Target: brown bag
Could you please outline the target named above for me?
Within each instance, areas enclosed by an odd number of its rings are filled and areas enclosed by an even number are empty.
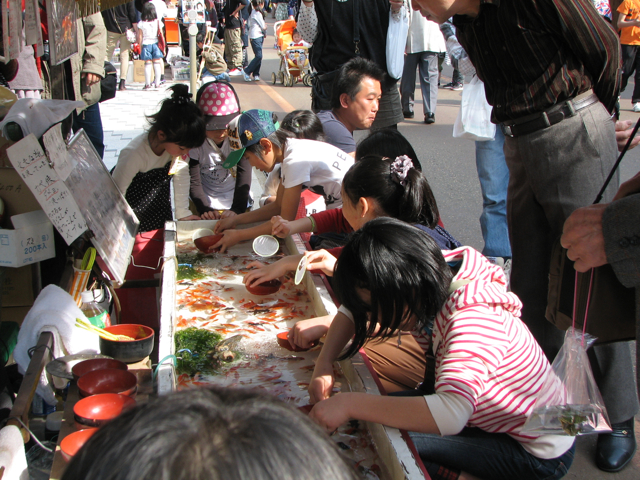
[[[618,280],[611,266],[607,264],[593,269],[593,280],[588,307],[586,332],[597,337],[596,344],[635,339],[636,330],[635,309],[635,294],[634,289],[624,287]],[[573,325],[574,292],[576,283],[573,262],[567,258],[567,251],[561,246],[559,238],[554,245],[551,258],[546,318],[562,331]],[[582,329],[591,278],[591,271],[578,274],[575,328]]]

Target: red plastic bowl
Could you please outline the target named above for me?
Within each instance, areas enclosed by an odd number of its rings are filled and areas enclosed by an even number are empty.
[[[149,356],[153,349],[154,341],[154,330],[147,326],[136,324],[120,324],[107,327],[104,330],[117,335],[125,335],[136,339],[132,341],[117,341],[107,340],[101,337],[99,338],[99,342],[101,353],[108,356],[125,363],[133,363],[138,362]]]
[[[124,395],[107,393],[92,396],[81,399],[73,407],[75,421],[82,425],[92,427],[98,427],[120,415],[123,412],[134,407],[136,403],[134,399]]]
[[[97,430],[96,428],[90,428],[76,431],[64,437],[60,443],[60,447],[63,458],[67,461],[70,461],[71,459]]]
[[[72,371],[73,376],[76,381],[84,375],[92,371],[97,370],[110,368],[111,369],[127,370],[127,365],[120,361],[114,359],[104,358],[97,358],[95,359],[91,359],[80,362],[73,366]]]
[[[129,371],[116,369],[102,369],[100,370],[95,370],[84,375],[78,379],[77,384],[80,395],[84,397],[99,394],[110,393],[130,396],[134,395],[137,389],[137,377]]]
[[[288,332],[282,332],[277,334],[277,342],[281,347],[291,351],[297,352],[306,351],[314,347],[317,343],[316,341],[311,347],[307,348],[301,348],[289,342],[288,337]]]
[[[197,238],[194,242],[197,248],[204,253],[208,253],[219,250],[219,248],[213,249],[210,248],[223,238],[223,234],[217,234],[215,235],[210,235]]]
[[[278,279],[274,279],[269,281],[264,282],[257,285],[245,285],[248,292],[254,295],[268,295],[276,293],[280,288],[282,286],[282,282]]]

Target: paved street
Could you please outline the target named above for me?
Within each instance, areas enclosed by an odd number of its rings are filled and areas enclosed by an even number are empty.
[[[482,200],[475,165],[475,150],[473,141],[452,138],[452,127],[460,105],[461,92],[440,89],[438,99],[435,125],[422,124],[423,115],[419,84],[416,89],[415,119],[401,123],[398,128],[409,140],[417,152],[436,197],[445,226],[461,242],[481,250],[483,243],[478,219],[482,209]],[[168,93],[162,88],[155,91],[142,91],[143,84],[130,84],[127,91],[118,93],[115,99],[101,104],[106,149],[104,162],[109,169],[115,165],[119,151],[146,128],[144,115],[156,113],[159,103]],[[238,93],[242,109],[261,108],[276,111],[281,119],[289,110],[310,108],[310,88],[300,83],[290,87],[271,84],[271,73],[278,70],[279,58],[273,47],[272,28],[264,44],[264,58],[260,76],[263,81],[246,83],[241,76],[232,78],[232,82]],[[628,480],[640,478],[640,455],[636,455],[632,464],[619,474],[607,474],[597,469],[593,461],[595,446],[595,436],[578,438],[578,453],[574,466],[565,478],[572,479],[597,479]],[[621,178],[625,180],[640,170],[640,147],[628,153],[621,166]],[[622,95],[622,119],[637,120],[639,115],[631,111],[630,97],[632,89],[631,84]],[[451,67],[445,67],[441,83],[450,82]],[[639,438],[640,424],[636,421],[636,437]]]

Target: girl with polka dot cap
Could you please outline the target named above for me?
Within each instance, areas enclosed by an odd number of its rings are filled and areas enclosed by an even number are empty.
[[[215,219],[224,218],[245,212],[253,204],[250,194],[251,180],[251,166],[247,160],[240,161],[236,166],[230,169],[223,168],[223,164],[231,150],[227,130],[228,124],[241,113],[239,99],[234,89],[229,83],[221,81],[213,81],[202,86],[197,94],[196,102],[204,118],[206,127],[206,138],[202,145],[190,150],[190,196],[202,219]]]
[[[135,138],[121,151],[116,165],[112,173],[113,179],[140,221],[139,231],[143,232],[163,228],[166,221],[177,220],[197,220],[201,217],[192,214],[189,208],[189,185],[188,154],[189,150],[203,143],[205,139],[205,125],[200,111],[191,100],[187,85],[177,84],[171,87],[172,95],[163,101],[160,110],[147,118],[150,124],[149,130]],[[175,213],[172,209],[170,186],[173,179]]]

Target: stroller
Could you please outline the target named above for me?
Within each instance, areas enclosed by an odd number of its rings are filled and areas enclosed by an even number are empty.
[[[285,20],[273,24],[277,42],[277,50],[280,57],[280,63],[278,72],[273,72],[271,78],[274,85],[279,81],[285,86],[291,87],[301,79],[306,86],[311,86],[310,68],[308,48],[303,46],[288,46],[292,41],[293,30],[297,27],[295,20]]]

